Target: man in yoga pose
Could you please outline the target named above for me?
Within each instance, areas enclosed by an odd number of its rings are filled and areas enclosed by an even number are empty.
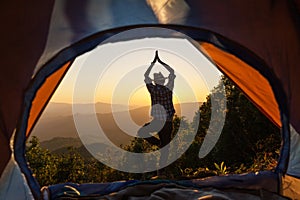
[[[173,126],[172,122],[175,111],[172,98],[173,98],[173,94],[174,82],[175,77],[174,70],[168,65],[159,59],[158,55],[158,51],[156,51],[155,57],[151,64],[146,71],[144,75],[145,79],[144,80],[149,93],[151,97],[151,111],[152,121],[146,124],[138,130],[138,135],[144,137],[148,142],[161,148],[168,144],[171,140]],[[149,76],[150,72],[152,69],[156,61],[157,61],[169,71],[168,77],[164,77],[161,72],[153,74],[154,78],[153,81]],[[163,166],[167,162],[169,150],[165,151],[161,151],[160,160],[160,166]],[[153,132],[158,133],[159,139],[151,135]],[[166,78],[169,81],[165,84]]]

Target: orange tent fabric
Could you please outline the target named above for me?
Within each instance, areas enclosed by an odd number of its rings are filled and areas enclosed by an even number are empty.
[[[213,45],[206,43],[201,43],[201,47],[205,50],[204,53],[213,60],[220,70],[236,83],[241,89],[256,105],[272,122],[281,128],[281,123],[279,109],[277,102],[275,98],[271,87],[268,81],[258,71],[254,69],[244,62],[231,54],[230,54],[219,49]]]
[[[27,126],[26,136],[28,137],[33,127],[40,116],[55,90],[58,86],[60,82],[71,65],[71,62],[68,62],[58,70],[49,77],[47,79],[43,85],[41,86],[32,102],[32,105],[29,116]]]

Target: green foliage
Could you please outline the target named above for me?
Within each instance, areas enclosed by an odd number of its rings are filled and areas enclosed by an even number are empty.
[[[164,169],[168,179],[195,178],[204,177],[214,175],[224,175],[230,173],[236,173],[253,172],[261,170],[273,170],[276,166],[279,155],[280,141],[279,129],[266,118],[248,99],[245,95],[226,78],[223,77],[222,80],[225,87],[227,108],[226,110],[216,110],[219,115],[226,113],[226,119],[221,136],[215,147],[206,157],[200,160],[198,157],[198,153],[209,126],[211,118],[211,107],[212,103],[220,103],[223,96],[219,95],[222,90],[220,83],[206,99],[195,114],[192,122],[190,123],[183,117],[175,116],[173,122],[174,130],[172,134],[173,137],[180,132],[180,142],[173,147],[180,149],[187,143],[187,139],[190,134],[196,131],[197,133],[194,141],[186,152],[177,160]],[[45,185],[69,182],[83,183],[88,182],[107,182],[120,180],[139,179],[149,179],[157,174],[156,172],[141,174],[131,174],[118,171],[106,166],[87,154],[83,147],[70,147],[67,152],[61,154],[57,154],[45,149],[41,148],[38,138],[33,137],[28,143],[26,151],[26,156],[33,173],[36,178],[41,185]],[[138,153],[155,151],[158,147],[152,146],[143,139],[135,138],[130,145],[122,147],[125,150]]]
[[[48,185],[56,181],[55,175],[58,169],[57,166],[57,161],[58,163],[57,157],[53,155],[47,150],[43,149],[39,146],[39,142],[37,137],[32,137],[32,140],[28,142],[30,144],[27,149],[26,154],[27,159],[33,172],[33,176],[38,180],[41,185]]]
[[[221,136],[216,146],[204,160],[215,161],[210,163],[219,163],[225,160],[226,163],[231,166],[238,166],[243,163],[247,163],[248,166],[257,155],[256,143],[259,141],[265,141],[269,136],[273,137],[273,143],[270,148],[278,149],[278,145],[280,142],[280,135],[278,127],[271,123],[268,118],[261,113],[236,86],[231,83],[227,78],[223,77],[222,80],[225,88],[227,103],[227,108],[222,112],[226,112],[226,119]],[[200,116],[199,127],[197,133],[199,142],[206,134],[209,123],[206,121],[210,118],[211,110],[211,95],[207,97],[207,103],[202,105],[199,110]],[[220,84],[214,89],[213,93],[218,93],[222,89]],[[192,123],[196,125],[196,122]]]
[[[216,163],[214,163],[216,170],[216,174],[219,175],[224,175],[228,174],[227,168],[225,164],[224,166],[224,162],[220,162],[222,163],[219,165]]]

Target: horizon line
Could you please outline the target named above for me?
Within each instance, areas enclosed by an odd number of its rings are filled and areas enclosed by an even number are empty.
[[[114,105],[112,104],[118,105],[129,106],[133,107],[134,106],[152,106],[150,105],[139,105],[141,104],[132,105],[119,103],[105,102],[97,101],[99,102],[92,103],[94,102],[78,103],[75,104],[95,104],[100,103]],[[184,101],[186,102],[174,103],[173,105],[181,104],[186,103],[202,103],[206,101]],[[74,103],[66,102],[55,101],[51,101],[47,104],[53,103],[62,104],[70,104],[70,105]]]

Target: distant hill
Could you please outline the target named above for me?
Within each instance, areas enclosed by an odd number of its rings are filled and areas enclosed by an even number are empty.
[[[150,120],[149,111],[150,107],[148,106],[136,108],[132,108],[128,111],[127,106],[121,105],[117,105],[118,109],[113,110],[120,110],[113,113],[109,111],[111,105],[102,103],[98,103],[96,106],[97,116],[99,124],[108,138],[118,146],[122,144],[126,146],[133,137],[124,132],[125,129],[131,134],[135,134],[139,127]],[[63,103],[50,103],[47,107],[33,130],[31,135],[37,136],[41,142],[54,139],[58,137],[73,138],[78,138],[78,136],[72,113],[72,105]],[[195,103],[183,103],[175,106],[177,116],[181,116],[181,110],[186,111],[184,116],[191,121],[195,113]],[[75,114],[80,116],[83,120],[82,123],[88,124],[93,116],[90,114],[84,113],[86,106],[93,106],[90,104],[82,104],[82,112]],[[98,112],[97,110],[97,109],[103,108],[102,112]],[[78,144],[75,140],[73,144]],[[88,132],[89,127],[88,126],[86,132]],[[52,143],[55,144],[55,139]]]
[[[82,143],[80,139],[79,138],[69,137],[56,137],[46,141],[42,141],[40,142],[40,146],[45,149],[47,149],[52,152],[57,150],[60,149],[64,148],[73,147],[77,148],[82,146]]]
[[[106,149],[108,146],[102,143],[100,144],[95,143],[84,146],[79,138],[73,138],[59,137],[55,137],[50,140],[44,141],[40,143],[40,146],[44,149],[48,149],[51,153],[58,154],[64,154],[68,153],[72,150],[74,150],[79,153],[82,157],[87,158],[91,158],[93,157],[89,151],[88,152],[87,148],[92,149],[97,149],[97,152],[104,153],[108,150]]]
[[[42,115],[42,118],[50,118],[60,116],[69,116],[73,114],[72,111],[72,104],[67,103],[51,102],[47,105],[47,106],[45,110]],[[108,103],[97,102],[96,104],[87,104],[89,103],[83,104],[76,104],[76,109],[80,111],[76,114],[88,114],[87,110],[89,110],[87,108],[95,107],[96,113],[104,114],[107,113],[111,113],[112,111],[112,105]],[[114,104],[113,108],[114,112],[119,112],[126,111],[129,109],[133,109],[138,107],[136,106],[132,106],[128,107],[127,105],[115,104]]]
[[[91,158],[93,157],[90,153],[85,147],[86,146],[82,145],[79,147],[75,147],[74,150],[80,154],[83,158]],[[62,155],[62,154],[66,154],[70,152],[70,147],[64,147],[57,149],[53,151],[51,151],[52,153]]]

